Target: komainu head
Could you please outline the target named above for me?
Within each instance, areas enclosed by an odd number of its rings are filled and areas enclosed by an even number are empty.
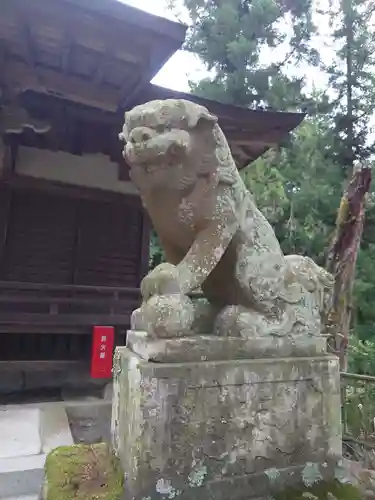
[[[169,187],[181,189],[194,182],[198,173],[203,173],[212,165],[215,152],[217,139],[214,132],[217,128],[217,117],[213,115],[204,107],[186,100],[168,99],[149,102],[145,104],[137,106],[125,114],[125,122],[120,138],[126,142],[123,154],[131,168],[131,177],[137,186],[142,189],[145,182],[149,189],[156,187]]]

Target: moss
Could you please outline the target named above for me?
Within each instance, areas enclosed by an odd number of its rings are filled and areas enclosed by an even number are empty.
[[[45,472],[44,500],[119,500],[123,492],[123,474],[118,460],[104,443],[92,445],[77,445],[66,447],[60,447],[52,451],[46,459]]]
[[[349,203],[348,199],[346,195],[344,195],[341,199],[339,209],[337,214],[336,223],[336,227],[338,228],[342,226],[345,223],[348,216]]]
[[[289,488],[275,495],[274,496],[275,500],[326,500],[331,500],[335,499],[340,500],[363,500],[364,497],[356,487],[349,484],[342,484],[335,480],[330,482],[321,482],[309,488],[304,487],[297,489]]]

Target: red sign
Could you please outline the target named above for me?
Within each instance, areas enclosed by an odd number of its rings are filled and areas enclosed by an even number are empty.
[[[92,355],[91,362],[91,378],[112,378],[113,353],[115,331],[114,327],[106,326],[94,326],[93,329]]]

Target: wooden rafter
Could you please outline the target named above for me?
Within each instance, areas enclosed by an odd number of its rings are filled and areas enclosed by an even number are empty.
[[[109,65],[111,60],[113,57],[113,50],[111,47],[107,46],[105,51],[100,56],[98,65],[95,71],[92,79],[92,83],[96,85],[100,85],[102,82],[106,69]]]
[[[8,61],[6,64],[5,75],[7,83],[10,88],[17,86],[21,91],[32,90],[39,93],[52,94],[76,102],[85,104],[94,107],[113,112],[117,110],[117,106],[120,96],[120,91],[103,85],[94,85],[78,77],[69,75],[63,75],[56,71],[43,68],[39,68],[37,75],[28,65],[13,61]]]
[[[139,71],[139,77],[133,86],[129,90],[128,85],[127,78],[125,78],[122,86],[122,90],[121,95],[127,96],[123,100],[119,102],[119,108],[122,106],[126,106],[134,101],[139,93],[144,87],[144,86],[148,84],[151,78],[150,71],[149,66],[150,68],[150,62],[148,58],[142,62],[142,65]],[[127,87],[127,93],[124,92]]]
[[[15,56],[13,61],[7,61],[6,71],[0,66],[0,85],[2,77],[6,76],[9,89],[18,87],[20,91],[31,89],[41,93],[53,94],[71,101],[110,111],[117,111],[126,98],[136,96],[141,88],[149,82],[150,77],[158,71],[165,60],[181,45],[186,27],[153,16],[120,3],[106,2],[101,5],[94,5],[95,1],[85,3],[63,0],[13,0],[13,2],[0,2],[0,39],[4,40],[7,52]],[[7,27],[11,25],[18,30],[17,41]],[[72,70],[73,62],[78,72],[74,75]],[[76,61],[81,51],[85,57]]]
[[[74,45],[74,40],[71,33],[70,33],[66,31],[64,35],[64,41],[62,49],[61,64],[61,68],[64,75],[65,75],[69,74],[71,58]]]
[[[48,30],[56,34],[54,51],[58,52],[61,48],[61,40],[63,40],[63,46],[71,48],[80,47],[100,54],[104,52],[106,47],[111,47],[113,51],[116,51],[117,59],[126,64],[127,58],[121,57],[121,52],[129,52],[128,56],[132,56],[141,61],[148,57],[149,52],[153,42],[146,33],[142,37],[138,36],[139,32],[131,27],[120,27],[115,20],[116,29],[112,25],[104,23],[95,17],[89,16],[82,17],[77,15],[71,18],[67,14],[64,10],[60,11],[61,5],[48,6],[47,10],[39,11],[39,2],[33,2],[32,5],[26,4],[24,14],[20,17],[19,22],[21,25],[26,15],[29,22],[33,26],[35,33],[43,32],[47,26]]]
[[[24,48],[24,52],[26,57],[26,61],[29,66],[35,70],[36,62],[36,52],[34,40],[32,36],[30,24],[27,20],[23,18],[21,22],[20,31],[20,37],[22,45]]]

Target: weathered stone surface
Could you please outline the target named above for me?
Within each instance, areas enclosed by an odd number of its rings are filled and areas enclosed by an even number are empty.
[[[341,454],[339,373],[337,358],[326,356],[326,339],[321,336],[325,314],[330,302],[334,278],[307,257],[284,256],[273,230],[256,205],[238,173],[226,140],[214,116],[205,108],[185,100],[172,100],[148,102],[127,112],[121,137],[126,143],[123,153],[131,167],[131,174],[164,248],[167,262],[158,266],[143,279],[141,286],[143,301],[140,308],[133,312],[126,348],[118,348],[115,356],[112,425],[113,443],[126,473],[126,499],[143,500],[178,497],[182,500],[246,500],[263,497],[273,490],[300,482],[302,477],[332,477],[331,465]],[[202,297],[191,296],[198,288]]]
[[[115,353],[112,423],[113,446],[124,468],[126,479],[126,499],[157,499],[162,498],[238,500],[262,497],[275,485],[270,482],[276,471],[279,487],[298,482],[307,463],[325,463],[341,455],[339,372],[337,358],[325,355],[308,358],[280,358],[257,360],[213,361],[190,363],[154,363],[143,360],[125,347],[119,347]]]
[[[150,338],[146,332],[128,331],[127,336],[127,347],[133,352],[145,360],[161,362],[180,362],[211,361],[264,358],[271,357],[297,357],[321,355],[326,353],[326,338],[322,336],[311,336],[301,335],[297,337],[267,337],[255,338],[221,337],[205,335],[167,339],[158,339]]]
[[[131,178],[138,188],[143,203],[150,216],[165,251],[167,262],[158,266],[145,277],[141,285],[143,304],[132,316],[132,329],[143,330],[156,337],[189,336],[195,329],[198,334],[214,332],[221,336],[256,337],[274,335],[278,336],[320,334],[322,330],[322,317],[331,297],[333,277],[308,258],[294,255],[284,256],[272,227],[257,208],[253,197],[246,188],[237,169],[225,137],[214,116],[206,108],[185,100],[168,99],[164,101],[153,101],[137,106],[125,114],[125,123],[120,137],[126,142],[124,154],[131,168]],[[188,294],[200,287],[206,300],[206,314],[187,296]],[[206,331],[197,319],[204,316],[214,321]]]

